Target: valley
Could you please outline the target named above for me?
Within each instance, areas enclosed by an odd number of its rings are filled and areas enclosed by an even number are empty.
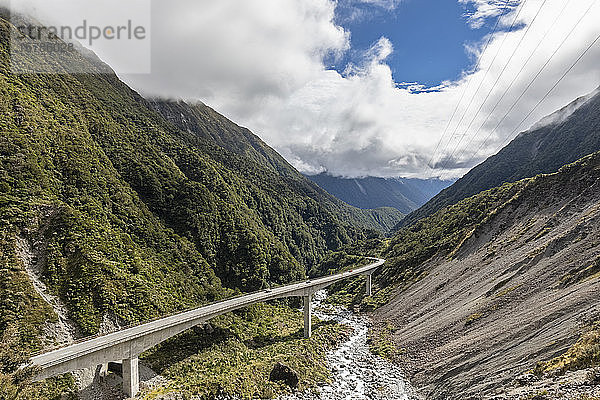
[[[335,153],[347,138],[334,134],[330,143],[317,135],[326,133],[330,115],[322,115],[323,132],[303,132],[303,125],[289,125],[289,146],[271,147],[272,143],[196,98],[184,100],[140,92],[98,55],[82,48],[66,53],[13,52],[11,38],[16,34],[25,45],[37,44],[14,24],[28,17],[11,18],[10,9],[0,8],[0,379],[0,400],[192,400],[552,400],[600,400],[600,93],[596,89],[536,123],[458,179],[445,177],[449,160],[437,161],[427,135],[414,136],[394,159],[382,133],[363,120],[378,107],[344,112],[350,138],[358,128],[367,138],[342,155]],[[365,156],[364,171],[407,171],[394,177],[330,174],[295,156],[313,154],[315,163],[336,156],[335,166],[358,163]],[[22,67],[53,67],[56,73],[14,73],[15,62]],[[442,86],[405,96],[433,96],[450,88]],[[278,96],[257,97],[256,103],[267,109]],[[278,127],[286,115],[273,113],[267,121]],[[361,80],[367,72],[361,70],[339,79]],[[438,121],[433,117],[425,125],[438,135]],[[378,151],[389,157],[384,165],[371,156]],[[292,105],[300,109],[312,98],[306,95]],[[337,73],[320,65],[314,71]],[[265,119],[246,119],[261,126]],[[401,85],[380,85],[398,91]],[[72,66],[87,73],[70,73]],[[456,158],[457,170],[465,160]]]
[[[405,214],[416,211],[438,193],[452,184],[454,182],[435,179],[426,180],[399,178],[377,178],[373,177],[353,178],[335,177],[324,173],[317,175],[309,175],[308,178],[333,195],[353,206],[365,209],[383,207],[393,207]]]

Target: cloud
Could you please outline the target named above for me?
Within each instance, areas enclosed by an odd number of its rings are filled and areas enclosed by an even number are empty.
[[[502,29],[492,37],[488,49],[482,54],[487,38],[471,46],[473,57],[479,60],[479,69],[429,91],[419,84],[398,85],[385,59],[395,50],[391,41],[383,37],[365,53],[362,62],[349,66],[342,74],[324,67],[323,60],[329,55],[342,55],[351,48],[351,34],[335,24],[335,3],[327,0],[261,0],[209,2],[177,0],[159,8],[161,19],[153,29],[154,39],[164,26],[171,33],[165,41],[159,41],[154,51],[157,58],[155,75],[127,78],[135,87],[150,95],[176,96],[191,99],[199,98],[255,132],[278,150],[300,170],[311,173],[323,171],[346,176],[460,176],[477,162],[492,154],[507,137],[526,129],[542,117],[562,107],[575,98],[594,90],[600,82],[600,45],[594,48],[528,120],[512,133],[521,120],[600,31],[596,22],[600,17],[600,7],[594,7],[508,116],[494,129],[508,109],[590,5],[592,0],[573,0],[563,10],[564,0],[548,0],[524,39],[524,29],[507,32]],[[499,15],[505,1],[470,0],[475,11],[470,22]],[[543,0],[527,0],[519,14],[519,21],[525,28],[534,18]],[[464,92],[464,99],[433,159],[436,170],[432,172],[427,166],[454,109]],[[509,27],[516,14],[518,2],[510,1],[510,10],[501,21],[501,28]],[[496,108],[490,112],[537,45],[536,51]],[[183,26],[172,34],[172,26],[182,15],[182,7],[186,10]],[[500,74],[520,41],[520,45],[506,69]]]
[[[336,0],[335,22],[345,24],[364,22],[385,14],[394,10],[405,0]]]
[[[538,129],[546,126],[559,124],[565,121],[572,114],[579,108],[586,103],[595,96],[600,93],[600,86],[597,89],[590,93],[584,96],[578,98],[564,107],[549,115],[544,117],[533,125],[530,129]]]
[[[388,10],[392,10],[396,8],[402,1],[403,0],[354,0],[355,3],[362,4],[367,4],[373,6],[379,7]]]
[[[307,83],[323,71],[323,58],[341,56],[349,47],[349,33],[331,22],[334,16],[334,4],[324,0],[267,0],[253,1],[223,0],[216,2],[208,0],[174,0],[169,2],[153,1],[153,75],[131,76],[127,79],[143,92],[152,95],[174,96],[189,99],[203,99],[242,122],[258,119],[262,120],[268,116],[256,114],[263,104],[274,101],[284,103]]]
[[[302,171],[314,173],[326,170],[336,175],[353,176],[458,177],[476,163],[495,152],[502,143],[574,99],[596,89],[600,82],[600,45],[595,46],[556,89],[524,123],[519,123],[600,31],[600,5],[595,5],[508,115],[503,117],[594,0],[570,0],[565,8],[565,0],[548,0],[521,42],[521,37],[536,15],[544,0],[526,0],[519,15],[519,29],[507,32],[520,2],[511,0],[511,10],[501,20],[501,28],[491,39],[488,49],[483,53],[487,38],[466,48],[480,67],[466,72],[457,80],[429,89],[417,82],[396,83],[386,59],[394,50],[393,43],[383,37],[364,53],[363,59],[341,73],[328,69],[324,62],[351,52],[351,33],[336,24],[336,2],[332,0],[170,0],[154,0],[152,21],[153,73],[149,75],[122,75],[123,79],[144,95],[203,101],[237,122],[251,129]],[[504,0],[456,0],[473,10],[466,21],[474,26],[500,14]],[[463,100],[449,126],[448,121],[462,96]],[[380,8],[399,3],[376,1]],[[110,63],[111,53],[100,55]]]
[[[507,15],[512,11],[513,11],[519,6],[520,2],[519,0],[458,0],[460,4],[472,6],[473,10],[464,13],[471,28],[476,29],[481,28],[487,20],[503,15]],[[505,18],[500,21],[501,23],[506,20]]]

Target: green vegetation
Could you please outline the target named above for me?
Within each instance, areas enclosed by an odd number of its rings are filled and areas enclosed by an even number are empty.
[[[593,367],[600,366],[600,323],[596,323],[586,331],[576,343],[572,346],[563,354],[551,360],[543,362],[539,362],[533,371],[538,375],[543,375],[553,373],[564,374],[565,372]]]
[[[589,265],[588,265],[578,270],[571,271],[561,279],[561,284],[566,286],[570,285],[589,279],[595,279],[600,277],[600,256]]]
[[[520,284],[504,289],[499,292],[494,296],[497,298],[505,296],[515,290],[519,288],[522,284]]]
[[[30,382],[37,370],[31,367],[19,369],[19,366],[25,363],[29,357],[26,348],[22,347],[20,341],[20,335],[12,328],[3,331],[0,341],[0,400],[36,400],[50,398],[60,398],[66,400],[76,400],[74,389],[75,387],[72,375],[67,375],[32,384]]]
[[[401,353],[403,349],[398,349],[391,339],[391,335],[398,329],[389,323],[383,327],[376,327],[369,331],[368,345],[371,352],[381,357],[393,360],[397,354]]]
[[[281,305],[267,305],[261,304],[242,311],[220,317],[210,322],[211,329],[197,328],[186,332],[163,343],[143,356],[144,361],[150,364],[152,368],[172,380],[170,384],[145,395],[145,399],[151,399],[157,394],[175,391],[186,396],[194,395],[204,399],[210,398],[217,393],[235,394],[243,399],[271,398],[291,389],[282,383],[269,381],[269,374],[277,361],[289,366],[299,375],[299,388],[305,388],[329,381],[329,371],[326,364],[325,352],[347,336],[349,328],[333,323],[313,322],[313,336],[308,340],[303,339],[303,318],[300,312]]]
[[[327,252],[362,239],[375,238],[398,221],[401,213],[390,210],[359,210],[333,198],[298,173],[256,137],[211,110],[193,114],[197,125],[193,130],[184,129],[155,111],[150,103],[129,88],[101,62],[72,53],[68,61],[97,74],[17,75],[10,74],[8,33],[16,28],[0,17],[0,254],[0,335],[11,332],[13,345],[28,354],[53,344],[42,341],[44,325],[57,317],[35,290],[28,275],[33,272],[66,307],[81,336],[97,333],[106,315],[123,325],[133,324],[244,292],[305,278],[307,270],[317,265]],[[52,64],[61,69],[62,61],[56,54],[43,58],[33,52],[20,61],[29,64]],[[2,377],[18,383],[15,364],[1,359]],[[233,148],[237,140],[244,146]]]
[[[465,323],[467,326],[472,324],[483,317],[483,314],[481,313],[473,313],[475,314],[471,314],[467,319]]]
[[[149,100],[150,107],[159,113],[168,121],[183,131],[193,133],[231,152],[244,156],[258,164],[272,169],[282,175],[293,177],[300,177],[299,173],[280,155],[249,130],[239,126],[201,102],[191,104],[181,101],[174,101],[158,99]]]

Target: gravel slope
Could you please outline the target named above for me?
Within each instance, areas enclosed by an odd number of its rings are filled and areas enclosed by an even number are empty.
[[[445,257],[429,261],[429,273],[425,278],[395,295],[391,302],[377,311],[374,316],[380,327],[391,322],[396,328],[392,338],[399,347],[407,350],[395,361],[403,366],[413,385],[420,388],[421,393],[432,399],[479,399],[514,385],[515,377],[532,368],[537,362],[561,354],[578,338],[582,328],[592,321],[600,319],[600,278],[595,269],[584,271],[587,267],[600,264],[600,199],[599,168],[595,166],[574,177],[572,184],[538,186],[536,193],[509,205],[479,227],[461,246],[451,260]]]

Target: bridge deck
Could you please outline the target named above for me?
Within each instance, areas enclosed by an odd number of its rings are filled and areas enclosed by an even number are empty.
[[[385,260],[374,258],[368,258],[376,261],[366,266],[338,274],[288,285],[240,296],[215,303],[128,328],[102,336],[92,338],[74,344],[32,357],[31,362],[42,369],[51,369],[61,364],[67,363],[90,354],[101,352],[105,349],[112,348],[118,345],[130,342],[158,332],[165,332],[172,328],[174,333],[178,327],[193,326],[194,322],[200,323],[211,318],[252,304],[286,297],[301,296],[311,296],[314,292],[341,280],[361,275],[368,275],[385,262]],[[53,372],[40,375],[46,377],[57,374]],[[122,358],[129,358],[130,356],[123,355]]]

